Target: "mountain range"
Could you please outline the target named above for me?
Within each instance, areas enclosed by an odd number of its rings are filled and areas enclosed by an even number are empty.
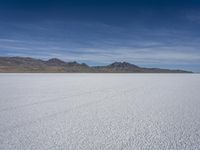
[[[66,62],[56,58],[53,58],[46,61],[44,60],[27,57],[0,57],[0,73],[191,73],[193,72],[182,70],[161,69],[159,68],[147,68],[136,66],[138,65],[131,64],[127,62],[115,62],[109,65],[103,66],[88,66],[87,64],[83,63],[79,63],[75,61],[73,62]]]

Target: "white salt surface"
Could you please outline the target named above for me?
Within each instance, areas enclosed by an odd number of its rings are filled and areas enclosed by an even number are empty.
[[[187,150],[200,150],[200,74],[0,74],[0,150],[100,150],[119,150],[127,149],[134,150],[158,150],[162,149]]]

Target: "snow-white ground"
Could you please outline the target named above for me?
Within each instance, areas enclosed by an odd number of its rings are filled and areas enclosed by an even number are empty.
[[[0,74],[0,150],[91,150],[112,150],[124,149],[137,150],[159,150],[163,149],[186,150],[200,150],[200,75],[196,74]]]

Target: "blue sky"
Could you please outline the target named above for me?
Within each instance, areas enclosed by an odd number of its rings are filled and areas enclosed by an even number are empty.
[[[44,59],[55,57],[68,61],[73,61],[84,62],[90,65],[104,65],[116,61],[126,61],[138,65],[148,67],[174,68],[185,69],[200,72],[200,2],[193,0],[172,0],[161,0],[120,1],[104,0],[100,1],[90,0],[80,1],[76,0],[72,1],[56,0],[58,1],[46,0],[41,1],[35,0],[26,1],[24,0],[0,0],[0,56],[26,56]]]

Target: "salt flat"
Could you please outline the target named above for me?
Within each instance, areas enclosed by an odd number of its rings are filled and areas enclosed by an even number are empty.
[[[0,150],[99,150],[97,149],[108,150],[114,150],[123,149],[138,150],[178,149],[193,150],[200,149],[200,74],[0,74]]]

